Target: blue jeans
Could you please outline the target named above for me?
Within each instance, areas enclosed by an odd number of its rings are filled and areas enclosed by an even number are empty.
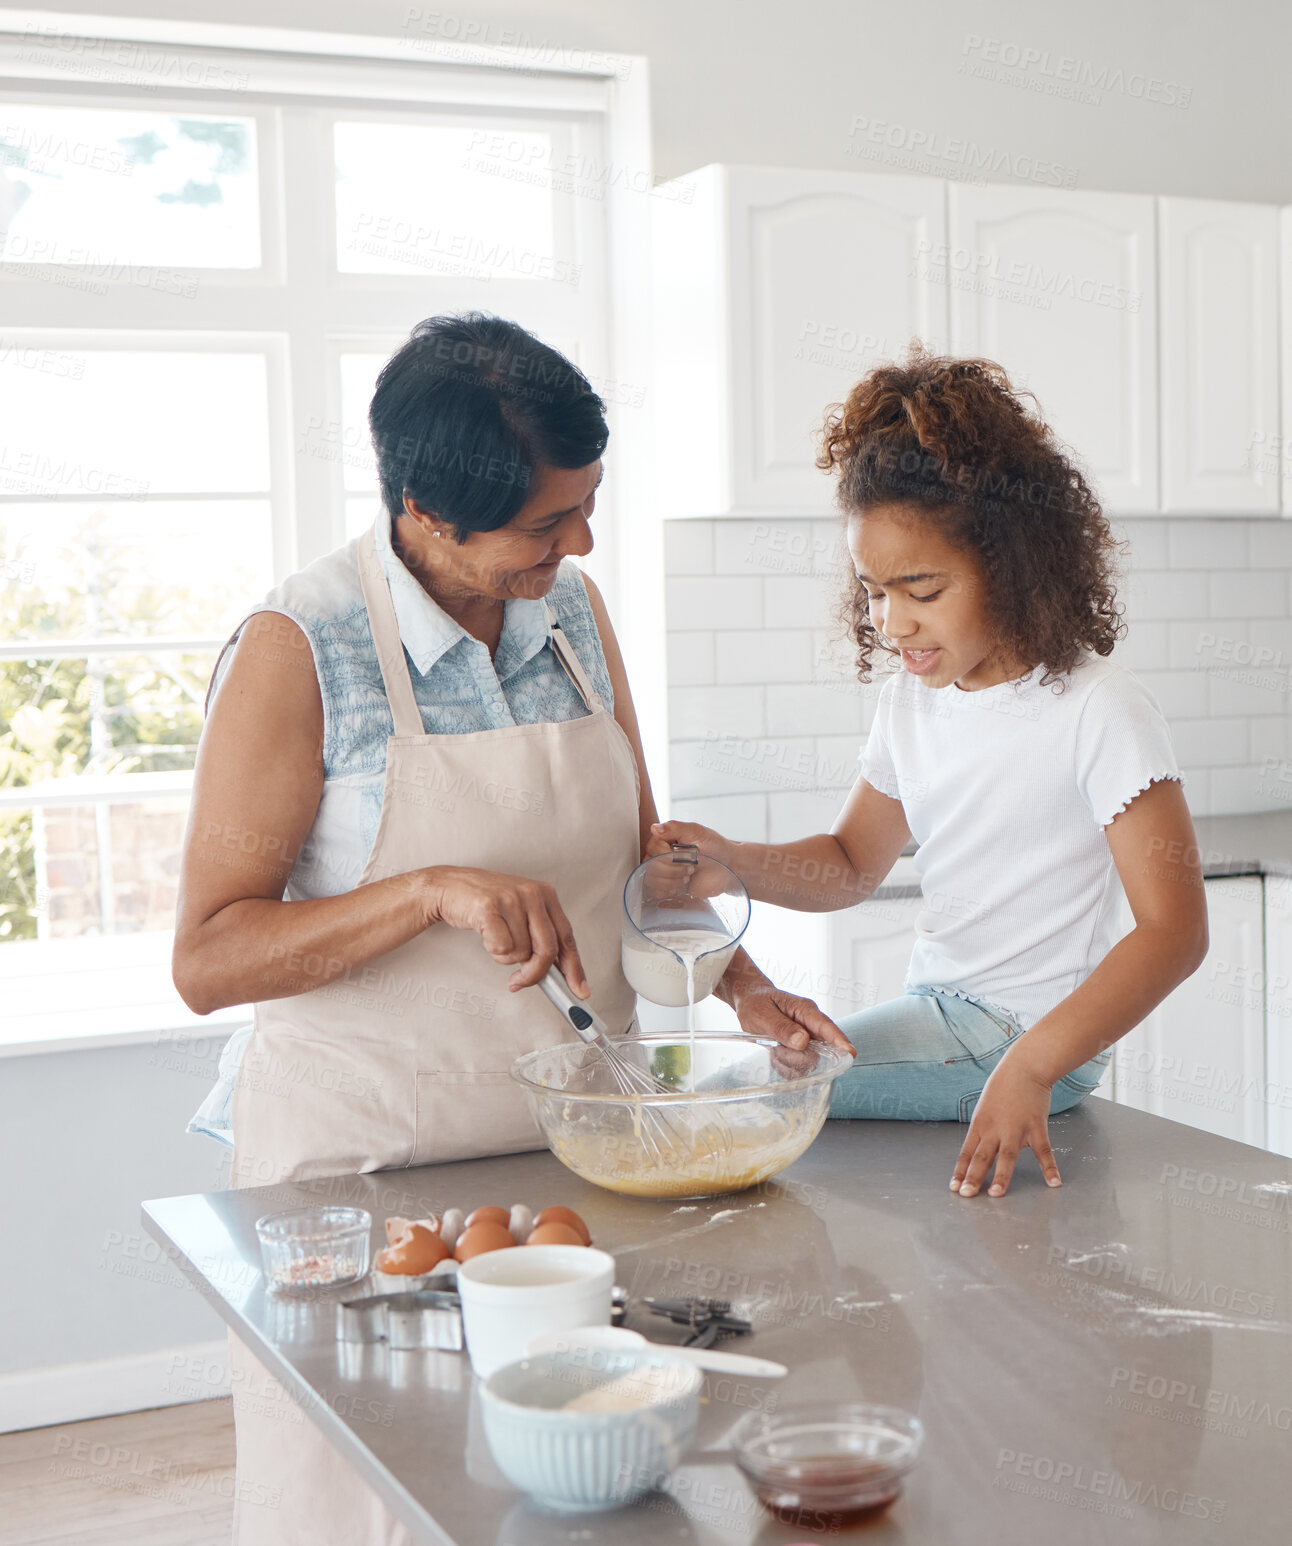
[[[841,1027],[857,1050],[856,1061],[833,1083],[829,1117],[969,1122],[985,1081],[1023,1029],[1008,1012],[938,990],[920,988],[839,1021]],[[1109,1050],[1060,1079],[1052,1089],[1051,1116],[1076,1104],[1097,1086],[1112,1054]]]

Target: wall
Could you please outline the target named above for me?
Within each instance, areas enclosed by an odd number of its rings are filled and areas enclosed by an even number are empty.
[[[5,1375],[21,1370],[118,1358],[217,1338],[222,1330],[218,1318],[159,1253],[140,1225],[140,1200],[216,1189],[222,1185],[222,1150],[212,1140],[186,1136],[183,1128],[212,1082],[224,1032],[214,1037],[6,1059],[0,1064],[0,1161],[5,1179],[4,1232],[9,1269],[5,1287],[5,1335],[0,1344],[0,1417],[6,1401]]]
[[[853,778],[876,687],[859,688],[830,617],[845,567],[838,523],[824,520],[752,522],[715,520],[666,522],[668,653],[673,816],[704,822],[737,839],[778,842],[828,828]],[[1292,660],[1292,622],[1289,617],[1292,523],[1271,519],[1159,519],[1125,520],[1117,529],[1130,543],[1130,568],[1124,592],[1129,634],[1114,656],[1151,687],[1170,723],[1192,810],[1200,816],[1276,808],[1292,789],[1281,766],[1288,753],[1287,661]]]
[[[166,17],[375,34],[408,41],[411,53],[427,41],[520,42],[538,65],[582,49],[644,54],[650,60],[656,172],[668,178],[713,160],[791,166],[917,170],[950,177],[965,163],[985,164],[990,180],[1021,182],[1050,175],[1038,162],[1075,172],[1077,187],[1278,202],[1292,201],[1292,160],[1284,65],[1292,39],[1292,11],[1278,0],[1246,0],[1231,8],[1215,0],[1088,0],[1082,6],[1037,5],[1024,0],[924,0],[917,6],[882,0],[819,0],[798,9],[773,0],[517,0],[493,5],[464,0],[222,0],[218,7],[205,0],[54,0],[53,11]],[[1026,69],[1008,64],[1030,49]]]

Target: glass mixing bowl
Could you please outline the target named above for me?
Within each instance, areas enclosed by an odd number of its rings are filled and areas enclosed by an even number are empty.
[[[618,1054],[665,1084],[668,1094],[624,1095],[599,1050],[578,1041],[527,1054],[512,1064],[511,1075],[525,1091],[541,1131],[553,1154],[580,1177],[612,1191],[645,1197],[690,1198],[740,1191],[778,1173],[799,1158],[818,1134],[827,1115],[831,1081],[853,1064],[849,1053],[815,1041],[804,1052],[790,1052],[774,1040],[746,1035],[703,1033],[691,1040],[675,1035],[649,1035],[615,1042]]]

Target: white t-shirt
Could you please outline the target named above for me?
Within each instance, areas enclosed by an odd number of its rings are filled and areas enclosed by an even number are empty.
[[[1090,654],[1063,680],[1063,690],[1040,686],[1041,667],[1022,679],[971,692],[952,686],[932,690],[902,671],[884,683],[860,773],[876,790],[900,801],[918,848],[915,858],[923,900],[905,986],[941,989],[1008,1009],[1026,1029],[1076,988],[1114,944],[1121,887],[1103,828],[1156,779],[1181,779],[1164,716],[1150,692],[1122,667]]]

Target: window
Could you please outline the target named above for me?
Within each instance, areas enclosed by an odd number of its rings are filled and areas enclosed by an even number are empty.
[[[123,55],[108,69],[109,44],[59,34],[55,17],[41,39],[0,34],[0,840],[7,882],[0,904],[0,982],[10,1037],[80,1035],[91,1012],[99,1028],[123,1033],[183,1025],[191,1019],[170,987],[169,956],[183,829],[208,675],[225,636],[276,580],[369,526],[378,504],[365,416],[376,370],[417,320],[473,307],[512,316],[572,355],[598,380],[613,378],[606,262],[610,199],[594,180],[563,178],[559,168],[602,161],[615,82],[601,77],[443,64],[434,57],[319,60],[317,36],[299,57],[189,46]],[[613,517],[599,506],[597,573],[613,592]]]

